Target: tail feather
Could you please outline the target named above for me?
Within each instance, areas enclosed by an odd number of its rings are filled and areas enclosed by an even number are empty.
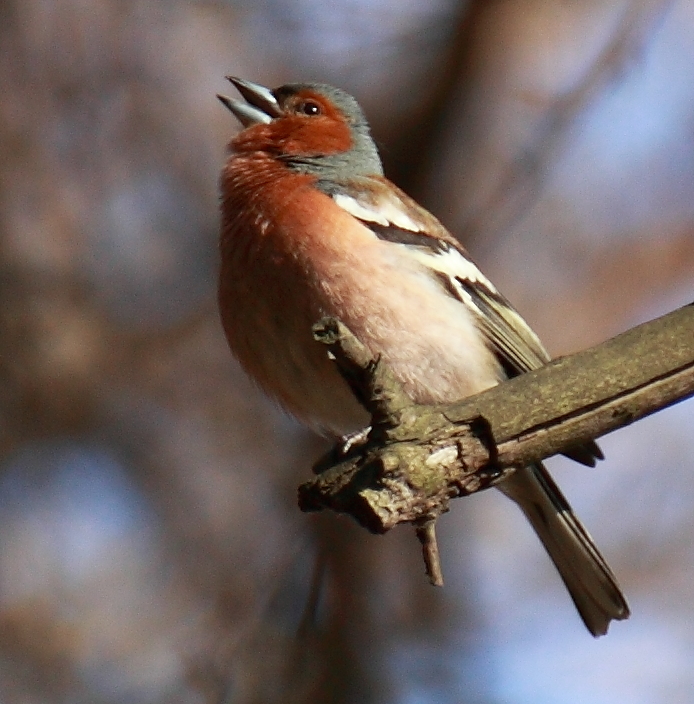
[[[557,569],[585,625],[594,636],[605,635],[611,620],[622,620],[629,616],[629,607],[611,570],[587,531],[574,513],[552,478],[543,465],[539,463],[517,470],[499,486],[506,495],[517,503],[533,527]]]

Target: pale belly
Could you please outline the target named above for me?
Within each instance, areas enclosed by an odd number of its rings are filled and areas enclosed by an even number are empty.
[[[369,350],[383,359],[415,402],[428,404],[454,401],[495,385],[501,377],[500,366],[486,347],[465,306],[449,295],[417,264],[399,255],[399,250],[389,243],[382,243],[388,256],[373,261],[370,272],[363,262],[338,261],[334,258],[311,279],[321,283],[312,286],[308,296],[293,286],[278,287],[269,279],[252,294],[253,307],[243,311],[244,302],[240,301],[233,330],[226,329],[232,349],[250,374],[291,413],[318,430],[333,434],[344,434],[360,430],[368,424],[369,417],[338,373],[325,348],[311,337],[311,326],[326,314],[343,321]]]

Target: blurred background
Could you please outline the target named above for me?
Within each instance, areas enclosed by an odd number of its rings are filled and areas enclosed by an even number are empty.
[[[685,402],[604,439],[606,461],[594,470],[553,459],[552,470],[606,555],[630,600],[633,616],[596,642],[585,630],[542,548],[513,505],[495,491],[457,502],[439,524],[446,587],[438,591],[427,585],[413,533],[403,528],[378,538],[333,515],[300,515],[295,489],[325,446],[268,402],[246,379],[226,348],[215,308],[218,174],[237,123],[215,98],[230,73],[275,87],[287,81],[321,80],[353,92],[367,110],[390,177],[431,210],[457,235],[556,355],[579,350],[694,299],[694,2],[690,0],[333,0],[168,0],[2,0],[0,15],[0,702],[119,704],[297,703],[424,704],[690,704],[694,699],[694,401]]]

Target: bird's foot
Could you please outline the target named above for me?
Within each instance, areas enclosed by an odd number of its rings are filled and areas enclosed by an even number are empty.
[[[336,447],[339,456],[343,457],[349,455],[353,449],[365,444],[371,431],[371,426],[368,426],[361,430],[342,436]]]

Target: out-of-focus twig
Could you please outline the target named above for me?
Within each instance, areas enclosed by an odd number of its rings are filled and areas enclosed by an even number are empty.
[[[588,67],[573,89],[550,102],[535,131],[535,135],[506,166],[491,193],[459,228],[467,244],[473,240],[488,251],[493,250],[499,237],[508,231],[509,227],[526,213],[539,194],[545,173],[572,126],[589,105],[597,99],[613,81],[624,73],[628,65],[643,51],[672,4],[674,0],[643,0],[627,4],[621,21],[611,39],[597,57]]]

